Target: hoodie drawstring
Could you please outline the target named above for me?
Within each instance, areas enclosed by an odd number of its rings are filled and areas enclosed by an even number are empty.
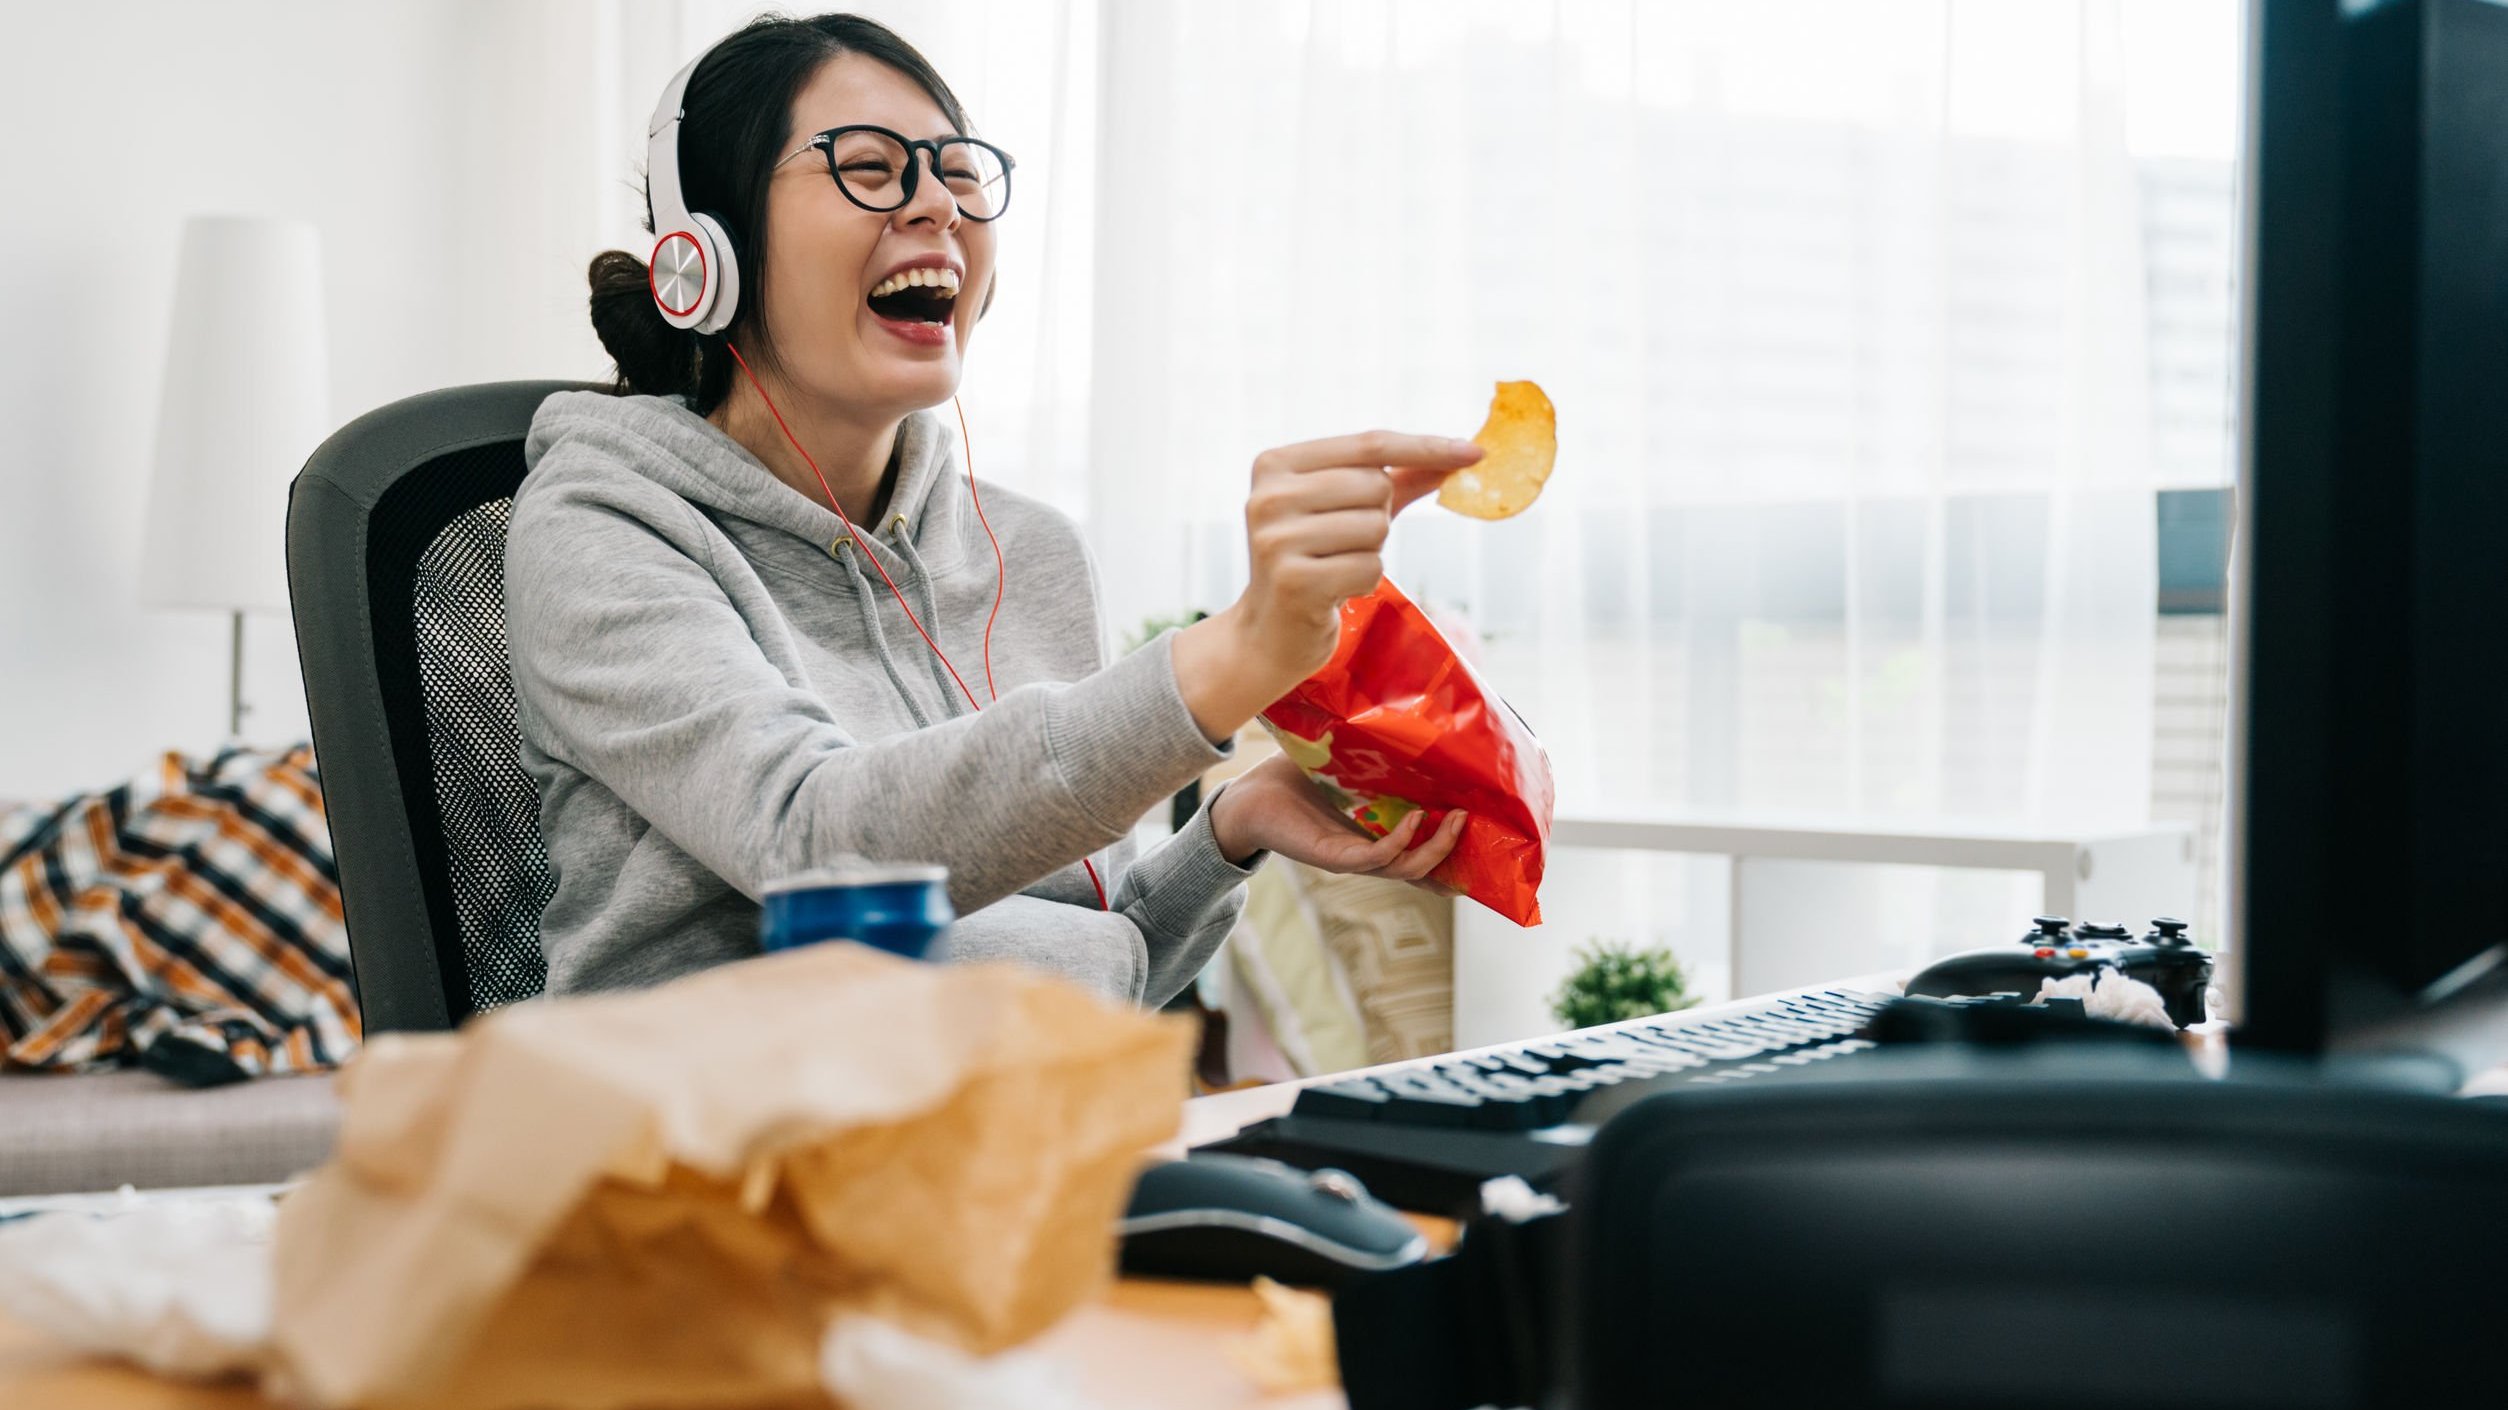
[[[900,514],[892,520],[891,535],[895,546],[908,567],[920,594],[922,619],[932,624],[939,621],[931,575],[919,558],[908,535],[904,532],[905,520]],[[961,697],[954,690],[936,653],[927,653],[926,665],[941,693],[945,706],[953,717],[960,713],[956,703]]]
[[[908,687],[878,619],[877,602],[869,579],[856,559],[851,540],[840,538],[831,543],[830,554],[844,564],[851,580],[862,621],[886,674],[913,717],[918,729],[929,727],[932,721]]]

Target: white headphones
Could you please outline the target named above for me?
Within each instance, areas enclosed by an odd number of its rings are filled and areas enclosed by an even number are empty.
[[[666,86],[648,128],[647,180],[657,239],[649,259],[649,285],[657,305],[671,326],[710,335],[727,327],[737,312],[740,292],[739,270],[730,238],[715,216],[687,211],[679,180],[678,150],[684,92],[695,69],[705,56],[701,55],[678,71]]]

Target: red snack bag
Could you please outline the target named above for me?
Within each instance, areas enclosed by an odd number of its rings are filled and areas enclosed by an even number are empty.
[[[1318,672],[1264,711],[1263,719],[1284,750],[1335,806],[1373,835],[1383,836],[1413,810],[1426,811],[1418,835],[1424,839],[1457,807],[1469,815],[1451,854],[1430,875],[1521,925],[1539,924],[1538,892],[1553,813],[1554,789],[1548,759],[1529,729],[1451,647],[1415,604],[1385,579],[1374,592],[1344,603],[1335,655]]]

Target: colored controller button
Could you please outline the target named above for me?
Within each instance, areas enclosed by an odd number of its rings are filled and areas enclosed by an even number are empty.
[[[2076,946],[2066,950],[2067,956],[2073,959],[2083,959],[2088,957],[2089,951],[2084,948]]]
[[[2056,952],[2051,948],[2042,946],[2034,949],[2034,957],[2041,958],[2052,958]]]

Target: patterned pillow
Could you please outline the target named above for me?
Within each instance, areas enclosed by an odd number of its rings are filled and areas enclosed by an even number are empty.
[[[155,769],[112,789],[0,815],[0,1066],[84,1072],[140,1064],[191,1084],[332,1068],[357,1048],[362,1034],[333,860],[310,747],[265,752],[229,749],[204,762],[168,752]]]

